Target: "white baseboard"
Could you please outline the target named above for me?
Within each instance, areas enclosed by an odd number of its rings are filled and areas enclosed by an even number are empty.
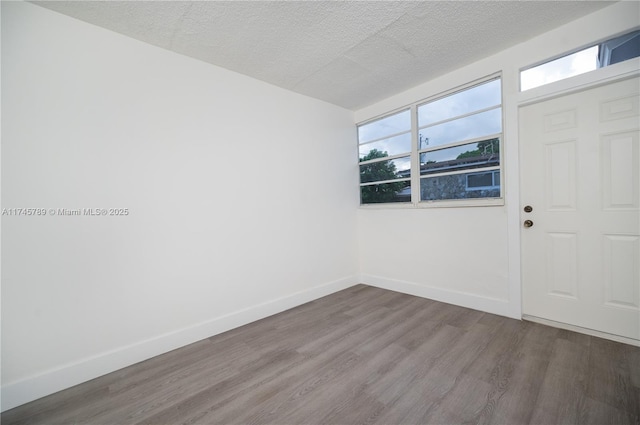
[[[456,305],[516,319],[520,320],[519,306],[507,300],[480,296],[476,294],[462,292],[427,286],[411,282],[404,281],[377,276],[362,274],[359,281],[364,284],[407,294],[421,297]]]
[[[640,347],[640,340],[625,337],[608,333],[586,328],[542,318],[541,318],[524,314],[523,317],[524,320],[571,331],[597,337],[623,343]]]
[[[323,284],[277,299],[268,301],[258,305],[145,340],[56,368],[37,375],[4,385],[1,390],[2,412],[51,394],[175,349],[289,309],[355,285],[359,283],[357,276],[352,276]]]

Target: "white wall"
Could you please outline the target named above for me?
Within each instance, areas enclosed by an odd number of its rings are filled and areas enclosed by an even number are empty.
[[[620,2],[504,51],[355,112],[357,123],[501,71],[503,79],[505,205],[473,208],[361,208],[358,213],[361,282],[517,318],[521,318],[520,273],[520,215],[521,205],[519,197],[518,105],[525,100],[530,100],[537,95],[587,82],[612,73],[606,68],[578,78],[519,94],[519,70],[572,50],[587,46],[638,27],[640,14],[639,2]]]
[[[2,208],[129,208],[128,217],[2,216],[2,407],[6,409],[160,353],[333,292],[357,283],[357,176],[354,120],[352,112],[121,36],[28,3],[2,2]]]

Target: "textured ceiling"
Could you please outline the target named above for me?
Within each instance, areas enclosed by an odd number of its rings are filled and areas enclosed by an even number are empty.
[[[371,1],[50,1],[40,1],[34,3],[110,30],[265,81],[269,83],[350,109],[358,109],[499,51],[608,5],[611,1]]]

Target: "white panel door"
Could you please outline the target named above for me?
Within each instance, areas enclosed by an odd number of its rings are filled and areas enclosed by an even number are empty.
[[[640,191],[639,100],[640,82],[637,77],[526,106],[520,109],[521,195],[523,306],[523,314],[635,339],[640,340]],[[531,206],[531,212],[525,212],[525,206]]]

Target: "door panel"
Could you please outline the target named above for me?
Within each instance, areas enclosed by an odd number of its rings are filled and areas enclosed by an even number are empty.
[[[638,174],[638,132],[623,132],[611,135],[607,135],[602,138],[603,187],[604,205],[606,210],[623,209],[638,209],[640,194]]]
[[[576,183],[576,140],[561,142],[545,145],[545,153],[546,175],[548,178],[546,181],[546,190],[545,194],[547,210],[564,211],[574,211],[576,208],[576,194],[577,190]]]
[[[521,212],[522,221],[531,220],[533,225],[522,229],[523,313],[529,315],[634,339],[640,340],[640,199],[639,98],[640,80],[634,78],[526,106],[520,109],[521,192],[522,206],[529,205],[533,207],[531,212]]]
[[[577,246],[577,235],[570,233],[550,233],[546,235],[547,240],[546,251],[547,287],[547,294],[568,298],[578,299],[578,272],[577,261],[578,257]]]
[[[638,236],[604,235],[604,275],[605,303],[610,306],[634,309],[640,308],[639,290],[637,282],[638,268],[638,257],[640,257],[639,240]]]

